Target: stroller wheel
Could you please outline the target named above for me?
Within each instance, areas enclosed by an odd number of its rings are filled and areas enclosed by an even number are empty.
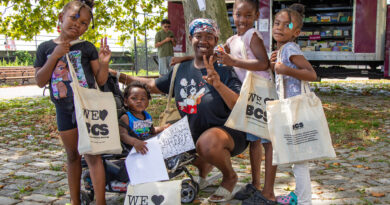
[[[81,205],[89,205],[91,202],[89,194],[85,191],[81,190],[80,193],[80,197]]]
[[[190,203],[194,201],[197,195],[197,189],[195,184],[189,179],[186,179],[182,181],[181,196],[181,202],[184,203]]]

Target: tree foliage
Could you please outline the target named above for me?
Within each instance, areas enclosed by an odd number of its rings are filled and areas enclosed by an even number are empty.
[[[146,29],[154,29],[162,19],[167,9],[162,6],[164,0],[95,0],[95,5],[93,9],[94,21],[95,28],[91,29],[92,21],[90,27],[81,38],[94,42],[103,37],[109,28],[115,31],[120,33],[120,42],[122,43],[126,40],[131,38],[134,34],[143,35]],[[4,34],[14,39],[32,40],[34,36],[39,34],[44,30],[48,32],[53,32],[56,28],[58,20],[58,15],[64,6],[70,0],[0,0],[0,34]],[[136,16],[157,11],[157,14],[152,16],[146,16],[144,20],[140,21]]]

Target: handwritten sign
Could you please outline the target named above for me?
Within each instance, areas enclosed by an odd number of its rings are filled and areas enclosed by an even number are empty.
[[[164,159],[166,159],[172,156],[174,156],[187,151],[195,149],[195,147],[189,126],[187,116],[186,116],[166,129],[161,133],[157,136],[157,138],[160,144]]]

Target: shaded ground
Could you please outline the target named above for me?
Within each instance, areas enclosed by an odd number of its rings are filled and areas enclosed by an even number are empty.
[[[390,204],[390,155],[388,151],[390,147],[390,97],[380,92],[371,93],[372,89],[367,93],[359,92],[346,92],[342,89],[331,88],[328,92],[320,90],[327,86],[319,86],[319,95],[324,105],[337,155],[337,159],[316,161],[310,163],[312,181],[313,199],[313,204]],[[55,124],[55,111],[47,97],[39,98],[0,101],[0,204],[63,204],[69,201],[69,196],[66,177],[66,171],[64,151],[57,137],[58,135]],[[296,187],[290,166],[279,166],[275,186],[276,195],[288,193]],[[235,169],[239,176],[238,186],[244,185],[250,181],[250,170],[248,154],[247,152],[232,159]],[[213,186],[201,192],[194,204],[206,203],[206,199],[218,186]],[[123,204],[123,195],[107,193],[108,204]],[[164,103],[160,100],[153,100],[150,110],[156,117],[161,110]],[[376,90],[388,90],[382,86]],[[232,201],[228,204],[240,204],[236,201]],[[191,166],[192,172],[196,173]]]

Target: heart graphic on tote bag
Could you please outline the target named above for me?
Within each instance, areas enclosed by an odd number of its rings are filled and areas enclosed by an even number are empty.
[[[102,121],[104,121],[108,114],[107,110],[100,110],[100,111],[99,115]]]
[[[164,196],[162,195],[156,196],[158,195],[153,195],[151,199],[154,204],[156,205],[160,205],[164,200]]]

